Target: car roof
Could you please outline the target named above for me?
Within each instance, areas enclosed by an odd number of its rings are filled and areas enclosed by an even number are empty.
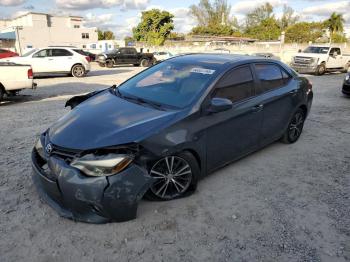
[[[270,63],[272,59],[267,59],[265,58],[246,55],[231,54],[211,53],[199,53],[195,54],[185,54],[174,57],[167,60],[168,61],[172,61],[182,63],[186,63],[191,64],[195,63],[200,66],[210,66],[217,69],[221,68],[223,69],[235,64],[240,64],[256,62],[266,62]],[[272,61],[278,63],[278,62],[279,61]]]

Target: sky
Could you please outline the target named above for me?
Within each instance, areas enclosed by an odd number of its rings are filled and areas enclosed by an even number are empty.
[[[141,12],[149,9],[156,8],[169,11],[174,15],[175,31],[183,33],[189,32],[192,27],[196,25],[196,21],[189,13],[189,5],[200,3],[199,0],[99,0],[0,0],[0,19],[15,17],[26,12],[42,12],[51,14],[70,15],[77,15],[85,17],[86,26],[93,27],[97,27],[106,30],[112,30],[116,35],[117,39],[121,39],[128,35],[132,35],[131,31],[133,27],[137,25],[140,20]],[[320,21],[328,18],[333,11],[343,14],[346,21],[346,27],[350,27],[350,0],[268,0],[274,6],[274,10],[277,17],[281,16],[283,5],[286,4],[292,7],[302,20],[309,21]],[[231,15],[237,17],[238,21],[243,22],[246,14],[255,8],[267,2],[266,0],[227,0],[231,7]]]

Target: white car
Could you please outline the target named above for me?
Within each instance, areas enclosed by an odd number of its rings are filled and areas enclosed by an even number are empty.
[[[34,49],[23,55],[23,56],[4,59],[5,61],[12,62],[19,64],[30,64],[33,70],[34,76],[40,75],[55,74],[70,74],[76,77],[84,77],[90,70],[90,58],[81,54],[75,50],[79,50],[75,48],[61,47],[47,47],[49,48]]]
[[[20,90],[25,89],[33,89],[37,86],[33,81],[33,73],[32,69],[30,65],[20,65],[12,63],[5,63],[1,62],[0,65],[0,101],[2,100],[5,94],[9,95],[13,95],[17,94]]]

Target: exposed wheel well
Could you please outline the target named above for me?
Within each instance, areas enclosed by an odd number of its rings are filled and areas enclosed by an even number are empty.
[[[81,63],[77,63],[75,64],[71,67],[71,71],[72,71],[74,66],[79,65],[84,67],[85,70],[85,68]]]
[[[187,152],[188,152],[192,154],[195,158],[197,162],[200,169],[201,170],[202,170],[201,161],[199,154],[194,150],[192,149],[186,149],[182,151]]]
[[[307,107],[305,105],[301,105],[299,108],[303,110],[304,115],[306,118],[307,112]]]

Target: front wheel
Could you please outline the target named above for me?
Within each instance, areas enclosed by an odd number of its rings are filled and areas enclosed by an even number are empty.
[[[107,60],[106,63],[106,67],[109,68],[113,68],[114,64],[113,60]]]
[[[84,77],[86,72],[84,67],[81,65],[77,65],[73,66],[73,67],[71,71],[71,74],[75,77],[79,78]]]
[[[316,72],[316,74],[319,75],[319,76],[324,74],[326,70],[326,68],[325,64],[321,64],[317,67]]]
[[[179,154],[176,154],[164,157],[157,161],[152,167],[150,171],[150,176],[156,180],[150,188],[146,195],[147,199],[158,200],[171,200],[177,198],[183,197],[194,191],[196,187],[197,183],[197,179],[200,173],[200,170],[197,161],[191,153],[187,152],[183,152]]]
[[[291,120],[286,131],[282,138],[282,142],[289,144],[294,143],[298,140],[302,132],[304,124],[305,119],[305,115],[304,111],[301,108],[296,111]]]

